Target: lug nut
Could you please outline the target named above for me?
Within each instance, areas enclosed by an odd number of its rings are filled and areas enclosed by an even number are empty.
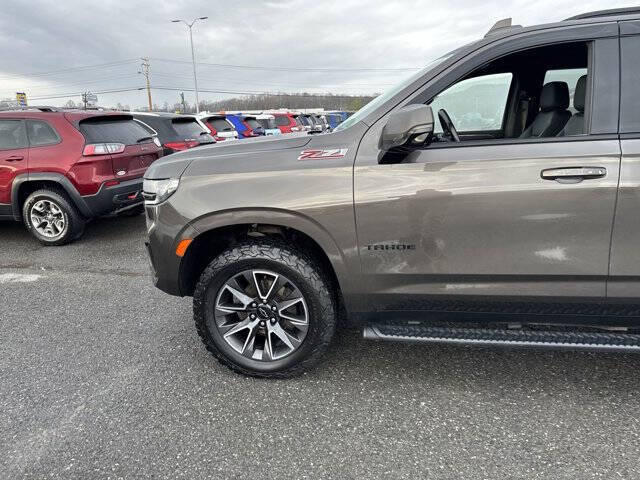
[[[271,307],[272,311],[276,311],[277,309],[277,307],[275,306],[273,306]]]
[[[255,314],[251,314],[250,316],[250,320],[251,318],[252,320],[256,319],[256,315]]]
[[[261,321],[260,324],[261,327],[264,327],[265,326],[265,322],[263,321]]]
[[[276,319],[275,318],[271,318],[270,320],[272,324],[275,324],[276,323]]]
[[[256,308],[257,307],[257,303],[255,302],[254,301],[251,305],[252,308]]]

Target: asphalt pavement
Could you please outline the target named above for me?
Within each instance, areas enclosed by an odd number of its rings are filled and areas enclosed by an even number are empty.
[[[170,297],[152,287],[143,246],[144,217],[124,219],[111,218],[93,221],[80,241],[65,247],[42,247],[17,224],[0,221],[0,479],[78,478],[355,479],[381,478],[478,479],[640,479],[640,355],[392,344],[364,341],[357,331],[340,331],[324,363],[302,377],[281,382],[244,378],[219,365],[206,351],[194,330],[190,299]]]

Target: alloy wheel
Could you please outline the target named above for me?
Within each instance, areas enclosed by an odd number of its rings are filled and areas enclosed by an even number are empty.
[[[48,199],[43,199],[34,203],[30,210],[30,219],[34,229],[41,235],[46,238],[53,239],[63,235],[67,227],[67,223],[63,212],[59,205],[53,201]]]
[[[214,313],[215,325],[225,342],[240,354],[250,359],[267,362],[281,359],[291,354],[298,349],[305,339],[309,325],[309,314],[307,304],[299,288],[286,276],[268,270],[252,269],[240,272],[227,280],[217,294]]]

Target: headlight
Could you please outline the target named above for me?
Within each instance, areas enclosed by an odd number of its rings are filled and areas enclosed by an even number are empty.
[[[172,195],[177,189],[179,185],[179,179],[176,178],[164,179],[159,180],[143,179],[143,195],[146,204],[155,205],[164,201]]]

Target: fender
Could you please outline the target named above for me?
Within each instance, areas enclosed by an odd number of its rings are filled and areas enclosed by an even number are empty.
[[[213,212],[194,220],[188,225],[201,234],[217,228],[242,224],[266,224],[290,228],[304,233],[316,242],[322,249],[327,256],[333,268],[346,301],[351,289],[348,271],[359,271],[359,264],[357,258],[347,258],[342,251],[358,251],[354,246],[345,246],[340,249],[335,240],[323,226],[314,220],[297,212],[268,208],[259,208],[257,209],[232,209]]]
[[[11,200],[13,217],[17,221],[21,221],[22,215],[20,206],[18,193],[21,185],[26,183],[40,181],[49,181],[58,184],[69,196],[76,206],[85,217],[93,217],[92,212],[85,201],[75,188],[69,179],[62,174],[54,173],[25,173],[16,176],[12,184],[11,195]]]

